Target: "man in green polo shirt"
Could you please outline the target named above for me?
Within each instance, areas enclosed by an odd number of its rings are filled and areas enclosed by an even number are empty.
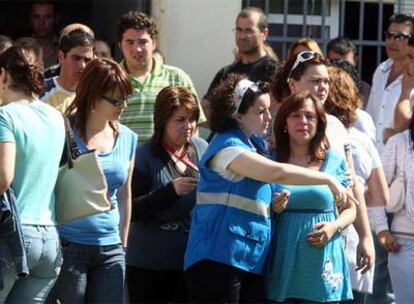
[[[132,98],[128,102],[128,106],[123,113],[121,122],[139,134],[139,142],[141,143],[149,139],[153,133],[153,115],[155,100],[157,95],[162,88],[169,86],[182,86],[190,89],[196,94],[194,86],[189,76],[182,70],[176,67],[163,64],[159,61],[153,58],[153,53],[156,47],[156,41],[158,33],[157,26],[152,18],[141,12],[131,11],[119,17],[118,26],[118,43],[125,59],[120,63],[128,73],[133,85],[134,91]],[[201,107],[199,123],[205,122],[206,119]]]

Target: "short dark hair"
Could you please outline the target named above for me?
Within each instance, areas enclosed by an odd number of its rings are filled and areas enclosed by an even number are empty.
[[[156,153],[160,153],[162,150],[162,142],[166,126],[168,121],[177,109],[184,107],[191,118],[196,122],[198,121],[200,113],[200,109],[198,104],[198,100],[195,94],[189,88],[169,86],[162,89],[158,94],[155,101],[154,110],[154,133],[150,139],[151,145],[151,149]],[[186,145],[185,149],[188,151],[189,145]]]
[[[210,127],[213,132],[223,132],[240,127],[237,121],[234,117],[234,113],[236,109],[236,106],[234,98],[234,92],[238,82],[246,77],[243,75],[230,73],[213,91],[210,96],[210,105],[211,111],[209,119]],[[258,83],[258,91],[249,93],[245,93],[238,109],[238,113],[245,114],[254,103],[258,96],[269,93],[268,83],[260,82]]]
[[[5,50],[13,45],[13,42],[11,38],[5,35],[0,35],[0,53],[1,53]]]
[[[327,54],[331,51],[341,55],[345,55],[351,52],[356,55],[357,55],[357,49],[355,43],[350,39],[346,37],[342,36],[343,37],[338,37],[329,41],[327,45]]]
[[[411,25],[411,35],[414,31],[414,19],[413,15],[409,14],[401,13],[397,13],[399,14],[394,14],[389,18],[388,22],[388,26],[390,26],[392,23],[403,24]]]
[[[319,100],[308,91],[303,91],[298,93],[291,95],[284,100],[277,113],[274,123],[274,132],[276,147],[276,153],[277,161],[287,163],[291,152],[289,143],[290,139],[289,134],[285,131],[287,119],[291,113],[299,110],[307,99],[311,99],[315,107],[317,118],[317,128],[315,136],[311,140],[309,148],[309,162],[323,160],[325,156],[325,150],[330,146],[326,138],[325,134],[327,123],[326,115],[323,107]]]
[[[8,72],[12,79],[11,88],[17,91],[21,91],[28,95],[34,94],[39,95],[44,92],[45,87],[42,68],[38,64],[36,60],[37,59],[35,53],[31,50],[25,49],[19,46],[11,46],[2,53],[0,55],[0,68],[4,68]]]
[[[82,29],[78,28],[71,31],[66,35],[62,36],[59,41],[59,44],[58,49],[64,53],[65,55],[72,49],[76,47],[93,47],[94,45],[94,38],[88,33]]]
[[[329,61],[332,66],[340,68],[349,74],[352,78],[356,86],[360,95],[361,96],[363,88],[362,87],[362,81],[357,69],[351,64],[347,61],[342,59],[334,59]]]
[[[48,0],[35,0],[30,2],[30,12],[34,5],[49,5],[53,6],[55,15],[57,14],[58,10],[58,3],[56,1]]]
[[[264,13],[262,9],[255,7],[246,7],[239,13],[236,19],[236,21],[240,18],[246,18],[250,17],[252,13],[256,13],[259,15],[258,28],[262,31],[266,28],[268,28],[268,19],[266,15]]]
[[[128,29],[145,30],[150,36],[155,41],[158,37],[158,29],[154,19],[142,12],[134,11],[129,11],[129,12],[121,16],[118,21],[117,32],[117,36],[118,42],[122,42],[123,35]]]

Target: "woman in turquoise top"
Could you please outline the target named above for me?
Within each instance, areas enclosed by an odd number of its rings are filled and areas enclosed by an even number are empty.
[[[274,210],[280,214],[276,218],[275,232],[272,239],[266,278],[266,291],[268,299],[278,302],[300,302],[304,301],[321,302],[332,302],[343,301],[352,299],[352,292],[344,243],[340,232],[354,221],[356,214],[355,205],[349,201],[339,206],[339,217],[337,214],[333,195],[326,186],[296,186],[275,184],[276,191],[290,193],[289,200],[276,206]],[[330,174],[345,186],[349,184],[349,177],[345,175],[346,170],[346,163],[340,156],[329,150],[324,149],[328,144],[325,137],[326,121],[326,116],[320,103],[307,91],[298,94],[292,95],[283,102],[277,114],[274,127],[276,147],[276,161],[293,164],[317,171]]]
[[[55,218],[55,203],[54,188],[56,181],[65,138],[63,119],[58,111],[38,100],[37,96],[44,90],[44,83],[41,69],[36,63],[35,54],[17,47],[11,47],[0,55],[0,99],[2,103],[0,110],[0,193],[4,192],[9,186],[13,189],[17,198],[17,208],[19,213],[26,250],[29,273],[29,278],[18,280],[16,274],[10,267],[9,258],[5,253],[0,239],[1,275],[4,285],[0,293],[0,303],[22,303],[43,302],[56,279],[59,272],[62,261]]]
[[[74,132],[74,136],[82,152],[89,150],[95,150],[99,157],[108,185],[108,194],[114,208],[110,211],[91,216],[59,226],[59,233],[62,241],[63,255],[64,260],[61,272],[49,298],[55,301],[59,300],[64,303],[122,303],[124,291],[125,259],[124,249],[127,245],[127,241],[131,211],[131,183],[135,152],[137,143],[137,135],[128,128],[116,122],[127,105],[127,97],[133,91],[127,76],[116,62],[106,59],[97,59],[90,62],[85,69],[80,79],[74,100],[67,110],[67,114],[75,113],[72,120],[72,128]]]

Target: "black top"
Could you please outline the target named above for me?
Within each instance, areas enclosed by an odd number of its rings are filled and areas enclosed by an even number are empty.
[[[198,177],[198,173],[188,168],[186,172],[182,173],[177,170],[176,165],[167,152],[163,150],[158,155],[151,150],[151,142],[146,142],[138,147],[136,154],[136,160],[132,183],[132,209],[131,222],[126,259],[126,264],[130,266],[159,271],[183,271],[183,260],[187,242],[192,209],[196,201],[196,190],[186,195],[180,196],[176,194],[172,182],[176,177],[187,176]],[[194,137],[191,142],[192,149],[189,158],[194,164],[198,164],[200,158],[207,147],[207,143],[200,138]]]
[[[248,79],[254,82],[259,81],[263,81],[270,82],[271,78],[276,72],[278,67],[278,63],[267,55],[252,63],[245,64],[240,60],[236,61],[231,64],[224,67],[218,71],[209,87],[207,92],[204,98],[209,99],[208,97],[211,93],[214,88],[230,73],[241,74],[246,75]]]

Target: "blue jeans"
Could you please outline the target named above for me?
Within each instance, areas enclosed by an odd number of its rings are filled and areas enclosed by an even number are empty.
[[[388,253],[380,244],[374,232],[373,236],[375,248],[376,255],[374,276],[373,293],[370,295],[366,295],[365,300],[365,304],[388,304],[393,302],[393,298],[391,282],[388,269]],[[390,220],[389,223],[390,226]]]
[[[62,269],[57,281],[50,294],[48,300],[53,304],[58,300],[62,303],[122,303],[124,299],[125,256],[124,250],[120,244],[101,246],[83,245],[62,240],[63,262]]]
[[[12,266],[8,261],[7,256],[2,262],[2,272],[4,283],[4,289],[0,291],[0,303],[6,302],[9,303],[43,303],[56,280],[62,264],[62,258],[59,241],[58,233],[55,226],[22,225],[22,229],[27,257],[29,272],[29,277],[18,279]]]
[[[401,248],[399,252],[395,253],[389,253],[388,258],[388,262],[389,270],[395,296],[395,303],[413,303],[414,299],[414,290],[413,286],[414,278],[414,239],[412,238],[396,236],[397,241],[401,244]]]

